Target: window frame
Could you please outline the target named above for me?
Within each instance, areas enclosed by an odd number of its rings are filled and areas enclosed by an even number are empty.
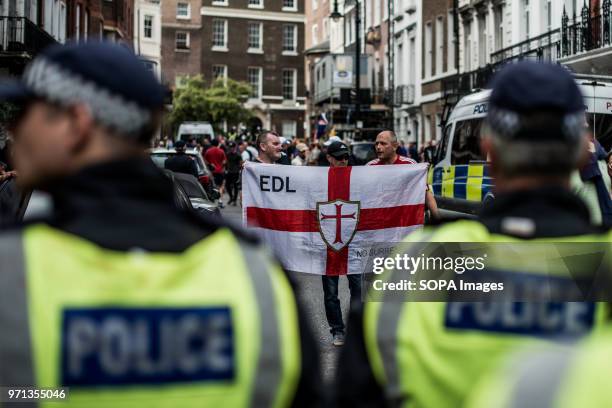
[[[298,55],[298,26],[295,24],[283,24],[282,43],[282,55],[289,55],[293,56]],[[287,35],[286,28],[291,28],[293,32],[292,45],[292,49],[285,49],[286,43],[286,33]]]
[[[291,68],[284,68],[282,71],[282,95],[283,101],[288,102],[293,102],[297,100],[297,69]],[[291,98],[287,98],[285,92],[285,73],[290,72],[292,73],[292,85],[291,94],[292,92]]]
[[[180,1],[182,2],[177,2],[176,11],[176,19],[186,20],[190,20],[191,18],[191,6],[190,2]],[[179,6],[182,5],[186,5],[187,7],[186,11],[187,11],[186,15],[179,14],[180,7]]]
[[[247,81],[254,91],[254,89],[252,86],[250,74],[252,70],[257,70],[257,95],[254,97],[253,92],[249,95],[249,99],[259,101],[262,99],[263,91],[263,67],[249,66],[247,68]]]
[[[247,53],[263,53],[263,23],[255,21],[249,21],[247,24],[247,48],[248,46]],[[255,25],[259,26],[258,27],[258,37],[259,47],[252,47],[250,43],[251,39],[251,26]]]
[[[296,12],[298,8],[297,5],[297,0],[282,0],[282,11],[287,11]],[[292,2],[292,6],[287,6],[284,4],[288,1],[290,1]]]
[[[220,18],[214,18],[212,22],[212,50],[217,51],[228,52],[228,20]],[[215,25],[218,21],[223,23],[223,36],[224,44],[222,45],[215,44]]]
[[[247,2],[247,6],[248,8],[257,9],[264,9],[264,0],[248,0]],[[256,4],[251,4],[251,1],[258,1],[258,3]]]
[[[181,30],[177,30],[175,33],[175,51],[185,52],[186,51],[190,51],[190,33],[187,31]],[[181,48],[177,45],[179,45],[179,40],[178,38],[179,34],[185,34],[185,48]]]
[[[145,14],[143,17],[143,38],[146,39],[153,39],[154,29],[154,16],[149,14]],[[147,34],[147,18],[150,18],[150,28],[149,26],[150,31],[150,35],[148,37]]]

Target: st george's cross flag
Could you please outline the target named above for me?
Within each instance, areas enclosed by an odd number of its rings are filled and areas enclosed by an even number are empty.
[[[246,162],[242,174],[243,208],[243,221],[248,228],[252,228],[275,253],[287,270],[322,275],[338,275],[363,273],[367,260],[367,254],[373,243],[399,243],[413,230],[423,227],[424,219],[427,164],[345,167],[339,168],[272,165]]]

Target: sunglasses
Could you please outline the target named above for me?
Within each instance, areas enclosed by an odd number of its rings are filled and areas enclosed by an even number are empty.
[[[349,155],[341,155],[343,156],[335,157],[336,160],[342,160],[340,161],[347,160],[349,159]]]

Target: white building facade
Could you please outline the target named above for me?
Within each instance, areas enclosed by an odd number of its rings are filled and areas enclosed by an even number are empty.
[[[393,98],[394,112],[394,129],[399,139],[408,142],[417,140],[422,128],[420,111],[422,80],[421,70],[423,66],[422,49],[422,16],[421,9],[423,0],[389,0],[394,1],[391,18],[393,35],[392,42],[393,46],[394,86]]]
[[[161,77],[161,42],[162,38],[161,31],[161,9],[159,0],[135,0],[134,19],[134,48],[135,52],[141,59],[147,68],[153,72],[159,80]]]

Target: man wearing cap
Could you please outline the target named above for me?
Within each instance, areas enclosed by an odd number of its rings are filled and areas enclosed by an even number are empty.
[[[291,160],[292,153],[288,150],[291,145],[292,141],[282,136],[278,139],[280,139],[281,145],[281,155],[280,159],[275,163],[285,165],[291,165],[292,163],[292,158]]]
[[[343,320],[340,302],[338,296],[338,288],[339,276],[328,276],[322,275],[322,281],[324,296],[324,303],[326,316],[332,336],[332,343],[335,347],[344,345],[345,339],[345,326]],[[347,167],[350,155],[348,147],[340,141],[335,141],[327,146],[327,159],[330,163],[330,167]],[[347,276],[350,293],[350,302],[351,308],[358,304],[361,300],[361,276],[358,274],[348,274]]]
[[[172,183],[151,161],[146,150],[160,123],[164,89],[131,51],[119,45],[101,42],[48,47],[27,67],[20,82],[0,84],[0,99],[21,103],[22,113],[11,126],[14,139],[14,162],[23,188],[45,190],[53,199],[52,217],[0,233],[0,387],[66,388],[67,403],[76,406],[184,406],[264,406],[317,405],[320,391],[317,354],[286,275],[255,240],[215,219],[176,209]]]
[[[185,141],[180,140],[175,143],[176,154],[166,159],[164,163],[164,168],[171,171],[176,172],[182,173],[189,174],[197,178],[198,174],[197,166],[194,160],[185,154],[186,149],[186,145]]]
[[[478,219],[453,222],[416,232],[407,237],[408,256],[417,256],[409,251],[420,243],[474,242],[490,244],[512,242],[516,254],[498,251],[484,262],[483,280],[493,271],[488,267],[498,268],[517,285],[532,285],[543,280],[541,268],[524,254],[539,243],[569,241],[609,244],[611,235],[590,225],[589,212],[582,201],[570,192],[569,181],[571,172],[579,167],[586,145],[582,96],[572,76],[562,66],[528,62],[507,65],[493,80],[488,113],[483,131],[482,149],[490,156],[492,176],[496,179],[496,200],[482,211]],[[349,322],[351,329],[340,362],[337,389],[339,406],[359,406],[404,405],[441,408],[461,406],[478,379],[517,347],[538,338],[562,340],[590,334],[594,326],[601,323],[604,311],[587,302],[540,302],[536,304],[497,298],[487,302],[401,302],[412,294],[402,293],[402,297],[380,302],[364,302],[363,313],[355,313]],[[417,276],[427,274],[427,269],[417,268],[410,272]],[[556,278],[570,285],[576,285],[567,275]],[[536,305],[539,312],[528,313]],[[572,313],[573,308],[579,308],[581,313]],[[473,271],[465,271],[468,279]]]

